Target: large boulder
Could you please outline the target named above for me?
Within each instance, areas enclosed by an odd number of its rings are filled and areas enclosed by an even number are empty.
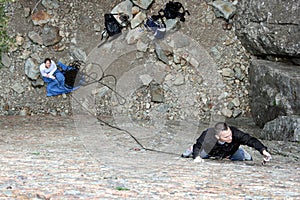
[[[278,1],[270,0],[240,0],[237,6],[237,11],[235,23],[236,33],[245,48],[254,55],[259,56],[291,57],[300,59],[300,0],[276,0]]]
[[[290,115],[300,115],[300,67],[288,64],[281,63],[262,60],[256,60],[254,59],[251,64],[249,72],[250,84],[250,103],[252,115],[254,120],[258,126],[262,128],[266,122],[273,120],[279,116]]]
[[[262,131],[261,136],[262,139],[273,140],[291,141],[300,142],[300,116],[296,116],[295,115],[291,116],[281,116],[270,122],[266,123]]]

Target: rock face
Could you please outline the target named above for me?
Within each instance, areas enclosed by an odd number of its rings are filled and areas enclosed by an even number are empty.
[[[300,36],[299,32],[300,28],[300,2],[297,0],[283,1],[285,0],[279,0],[275,2],[271,0],[243,0],[238,3],[235,21],[236,34],[245,48],[252,54],[261,59],[268,59],[271,61],[253,60],[250,70],[249,76],[250,82],[250,105],[253,118],[257,125],[262,128],[266,123],[282,116],[300,115],[300,70],[299,66],[300,50]],[[267,138],[272,139],[284,138],[289,136],[272,135],[272,137],[266,136]],[[290,125],[289,120],[286,123],[286,129],[294,129]],[[272,61],[289,61],[282,63]],[[286,118],[277,119],[282,121]]]
[[[259,60],[253,60],[253,61],[250,67],[249,78],[250,76],[250,101],[253,118],[257,125],[263,127],[265,123],[274,119],[279,116],[290,115],[300,115],[300,67],[295,66],[286,64],[273,62],[269,61]]]
[[[265,125],[263,130],[261,136],[264,139],[273,140],[294,141],[299,142],[300,140],[300,116],[281,116],[274,120],[270,122],[269,122]]]
[[[299,32],[300,28],[300,0],[291,0],[287,1],[281,0],[276,1],[276,3],[272,0],[243,0],[238,3],[237,19],[236,22],[236,33],[245,48],[251,53],[258,56],[278,56],[300,58],[300,36]]]

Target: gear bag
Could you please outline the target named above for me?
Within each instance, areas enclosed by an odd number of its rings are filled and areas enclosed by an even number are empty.
[[[80,85],[80,83],[83,79],[84,75],[80,70],[80,65],[82,64],[78,61],[73,61],[75,62],[70,63],[66,70],[64,71],[65,81],[65,87],[69,89],[71,89]]]
[[[121,33],[122,26],[119,23],[114,16],[116,14],[107,13],[104,15],[105,23],[105,30],[109,37],[117,34]],[[105,33],[102,33],[101,41],[103,38],[103,34]]]
[[[165,8],[160,10],[160,12],[163,12],[163,16],[167,19],[176,19],[174,18],[179,17],[180,19],[180,21],[184,22],[185,20],[185,14],[188,13],[186,14],[190,15],[189,11],[184,9],[183,5],[179,2],[176,2],[170,1],[166,4]],[[180,12],[180,10],[182,7],[183,12]]]

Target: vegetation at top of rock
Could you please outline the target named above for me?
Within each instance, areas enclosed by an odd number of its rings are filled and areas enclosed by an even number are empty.
[[[5,7],[7,4],[8,3],[13,2],[13,0],[0,0],[0,60],[1,62],[2,57],[2,53],[7,51],[9,47],[10,39],[7,33],[7,28],[8,18],[5,13]],[[0,62],[0,68],[2,67],[2,63]]]

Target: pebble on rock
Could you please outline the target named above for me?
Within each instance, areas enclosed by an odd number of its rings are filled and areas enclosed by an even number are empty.
[[[51,16],[46,12],[41,10],[42,11],[39,11],[33,14],[31,18],[34,25],[42,25],[48,23],[49,19],[50,21]]]

